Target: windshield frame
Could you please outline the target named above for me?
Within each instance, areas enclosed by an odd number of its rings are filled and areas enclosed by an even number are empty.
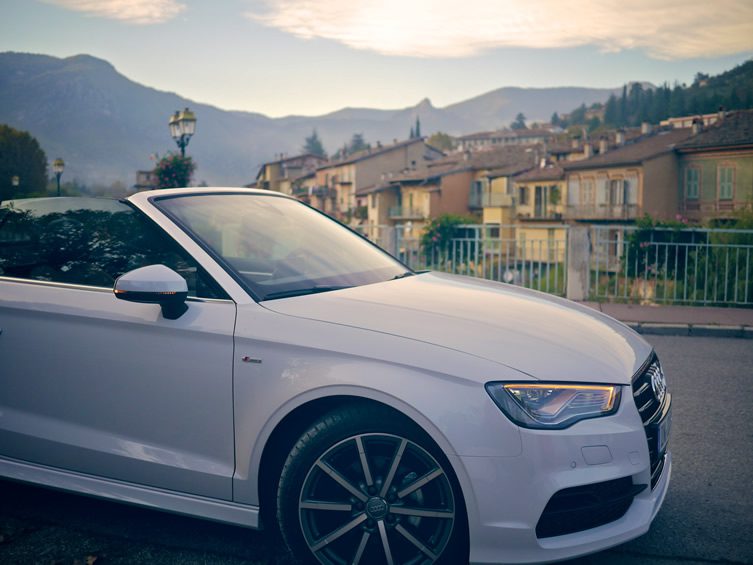
[[[166,217],[206,253],[257,303],[266,301],[283,299],[288,297],[270,298],[265,298],[255,291],[245,278],[223,257],[200,237],[175,214],[160,203],[168,200],[201,196],[239,195],[248,197],[269,198],[280,198],[293,201],[320,215],[325,219],[339,225],[365,242],[378,252],[389,257],[393,261],[400,266],[403,272],[399,277],[417,274],[410,267],[349,226],[305,202],[287,195],[270,191],[266,192],[259,192],[249,189],[193,191],[189,193],[179,194],[153,195],[148,197],[147,201]],[[318,292],[303,292],[300,296],[320,293]]]

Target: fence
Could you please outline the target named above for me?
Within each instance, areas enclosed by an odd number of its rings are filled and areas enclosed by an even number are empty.
[[[572,298],[619,302],[701,305],[753,306],[753,230],[641,228],[633,226],[600,225],[587,227],[562,224],[541,224],[534,226],[508,225],[460,225],[446,245],[425,247],[406,225],[379,226],[372,231],[372,239],[414,270],[429,269],[505,282]]]
[[[591,226],[590,294],[594,299],[615,301],[672,304],[753,306],[753,230],[711,229],[686,229],[678,230],[666,228],[641,229],[627,226]]]
[[[567,282],[567,225],[537,226],[537,231],[560,232],[551,237],[528,236],[515,226],[495,225],[464,225],[456,228],[454,237],[444,246],[423,247],[419,237],[413,236],[402,224],[393,228],[394,234],[384,227],[377,230],[376,242],[410,267],[417,270],[429,269],[511,283],[564,296]]]

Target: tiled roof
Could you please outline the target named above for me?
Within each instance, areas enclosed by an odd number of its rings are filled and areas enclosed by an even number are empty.
[[[753,146],[753,110],[729,112],[724,118],[716,122],[703,131],[678,144],[677,148],[680,152],[716,148],[727,148],[743,146]]]
[[[544,168],[538,167],[534,168],[515,177],[515,181],[527,182],[528,181],[552,181],[564,179],[564,172],[563,168],[557,165],[548,165]]]
[[[565,170],[573,170],[588,169],[641,163],[646,160],[672,151],[677,144],[687,139],[691,134],[690,128],[684,128],[660,132],[637,138],[632,142],[616,148],[611,149],[607,152],[585,160],[570,162],[563,165]]]
[[[360,151],[352,154],[343,159],[330,161],[318,167],[317,170],[322,170],[341,166],[354,163],[362,160],[367,159],[408,146],[415,143],[425,143],[424,138],[415,138],[387,145],[383,145]]]

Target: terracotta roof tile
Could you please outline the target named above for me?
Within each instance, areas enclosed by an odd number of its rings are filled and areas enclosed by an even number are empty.
[[[624,165],[629,164],[637,164],[654,157],[672,151],[677,144],[687,139],[691,134],[690,128],[685,128],[659,132],[649,135],[640,137],[631,142],[619,147],[611,149],[604,154],[597,155],[586,160],[570,162],[563,165],[565,170],[575,170]]]
[[[716,122],[703,131],[678,144],[677,148],[679,152],[716,148],[725,148],[743,146],[753,146],[753,110],[729,112],[724,118]]]

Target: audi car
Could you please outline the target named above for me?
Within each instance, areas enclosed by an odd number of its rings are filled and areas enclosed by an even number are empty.
[[[415,272],[353,231],[293,198],[269,191],[232,188],[194,188],[140,192],[122,201],[63,197],[9,201],[0,210],[0,477],[217,521],[280,532],[287,548],[302,563],[521,563],[559,560],[603,550],[644,534],[662,505],[670,480],[671,399],[660,362],[651,346],[626,326],[590,308],[556,297],[507,284],[435,272]]]

